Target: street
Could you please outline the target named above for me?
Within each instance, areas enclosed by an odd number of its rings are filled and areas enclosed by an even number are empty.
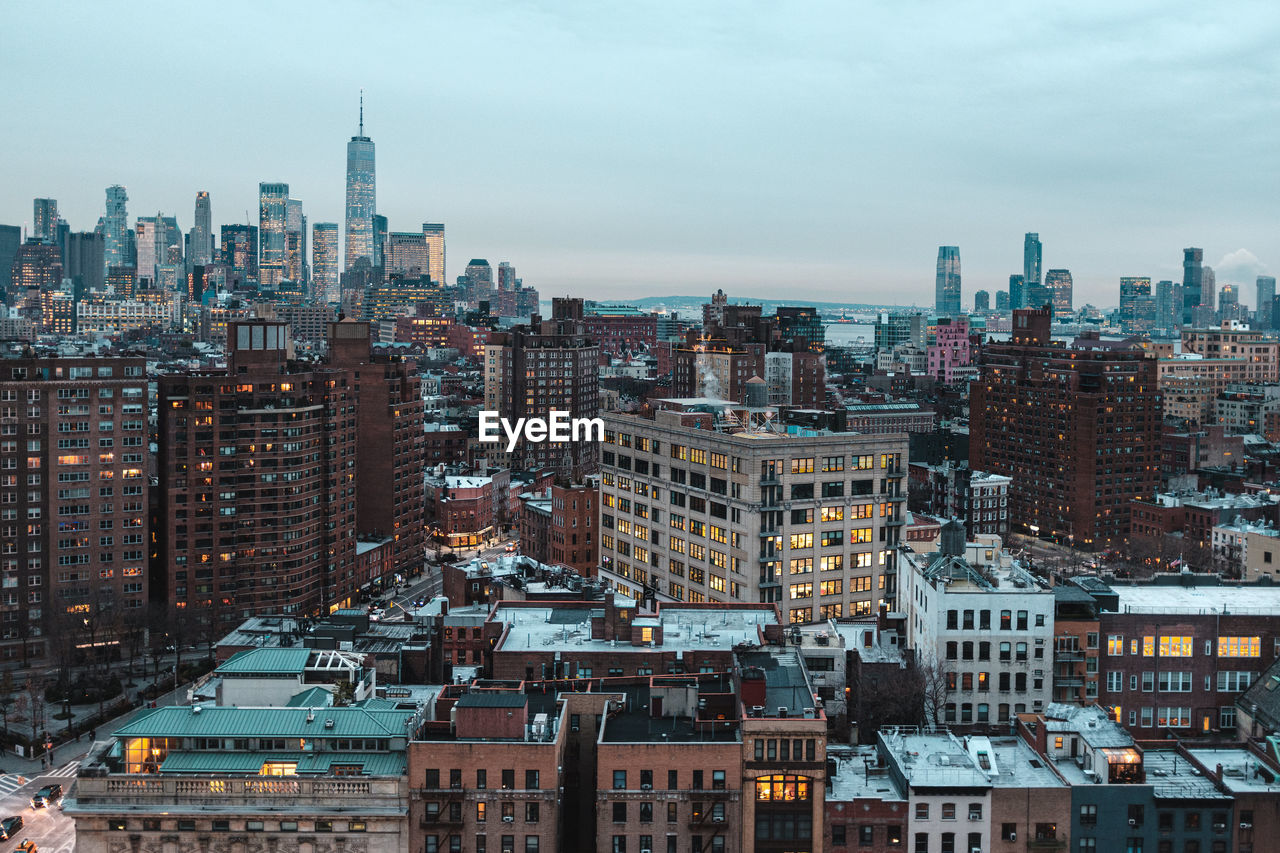
[[[31,808],[31,796],[45,784],[61,784],[66,796],[73,783],[79,764],[77,759],[57,769],[30,779],[16,774],[0,775],[0,791],[4,795],[0,802],[0,817],[21,816],[25,824],[6,844],[6,849],[13,849],[24,839],[34,841],[40,850],[49,853],[69,853],[75,849],[75,829],[73,819],[67,816],[57,807],[36,809]]]
[[[395,615],[397,608],[411,607],[413,601],[421,598],[428,600],[435,596],[443,594],[443,571],[440,565],[428,561],[423,577],[407,585],[392,598],[393,603],[387,616]],[[493,562],[499,557],[518,554],[518,540],[505,538],[491,547],[453,552],[460,558],[456,562],[464,563],[476,559]],[[506,551],[508,544],[516,546],[517,550],[513,552]]]

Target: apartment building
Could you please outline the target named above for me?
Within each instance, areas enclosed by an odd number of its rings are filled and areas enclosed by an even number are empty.
[[[874,612],[880,602],[892,600],[894,556],[906,515],[904,479],[907,444],[906,434],[867,435],[790,427],[776,429],[723,401],[666,400],[652,418],[610,414],[605,417],[605,440],[601,454],[600,575],[622,594],[661,601],[715,602],[758,601],[779,603],[786,621],[800,623]]]

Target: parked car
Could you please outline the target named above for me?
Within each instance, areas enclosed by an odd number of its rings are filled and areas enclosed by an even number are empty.
[[[27,839],[25,839],[15,847],[13,853],[37,853],[38,847],[36,843]]]
[[[62,787],[58,784],[52,784],[39,789],[32,798],[32,808],[35,809],[51,806],[61,799],[62,795]]]

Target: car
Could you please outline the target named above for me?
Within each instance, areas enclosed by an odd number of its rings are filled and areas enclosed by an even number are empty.
[[[24,824],[23,816],[12,816],[0,821],[0,840],[9,840],[14,833],[22,828]]]
[[[62,787],[58,784],[52,784],[39,789],[32,798],[32,808],[36,809],[49,806],[61,799],[62,795]]]
[[[514,553],[517,547],[515,542],[510,542],[506,544],[505,549],[507,553]]]
[[[15,847],[13,853],[37,853],[38,847],[36,843],[28,839],[25,839]]]

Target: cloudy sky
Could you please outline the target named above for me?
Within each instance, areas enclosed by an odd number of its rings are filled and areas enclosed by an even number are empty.
[[[358,89],[366,92],[366,131],[377,143],[378,207],[394,230],[414,230],[425,220],[446,222],[450,278],[473,256],[508,261],[545,296],[564,293],[607,297],[705,293],[722,286],[733,295],[930,304],[937,245],[960,245],[966,305],[976,289],[998,290],[1021,265],[1022,234],[1040,232],[1046,267],[1073,270],[1078,303],[1116,304],[1120,276],[1180,277],[1181,248],[1200,245],[1221,282],[1251,283],[1258,272],[1280,269],[1277,138],[1280,127],[1280,4],[1096,3],[546,2],[348,2],[299,4],[7,4],[1,38],[0,223],[30,223],[33,196],[54,196],[74,229],[91,229],[102,211],[108,183],[128,186],[130,216],[164,211],[189,229],[195,192],[210,190],[215,223],[255,219],[258,181],[287,181],[312,222],[341,220],[346,139],[355,132]]]

